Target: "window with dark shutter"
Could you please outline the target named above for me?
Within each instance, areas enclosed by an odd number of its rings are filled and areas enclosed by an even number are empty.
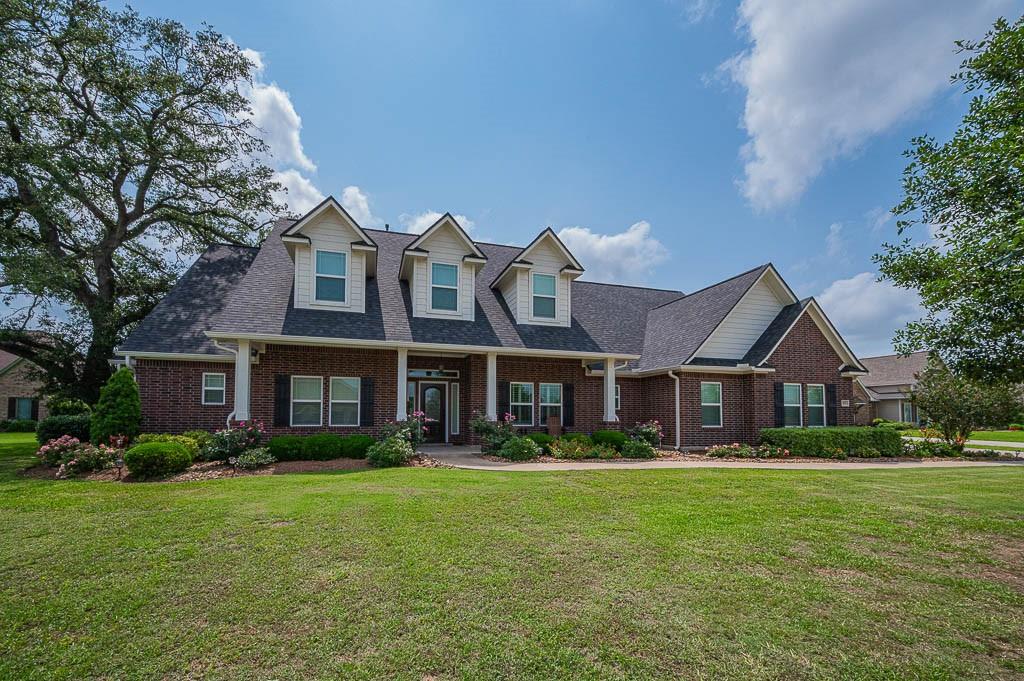
[[[780,382],[776,382],[774,385],[774,405],[775,427],[784,427],[785,423],[784,398],[784,383]]]
[[[14,419],[16,416],[17,402],[17,398],[13,397],[8,397],[7,418],[10,419]]]
[[[360,382],[360,426],[365,427],[372,427],[374,420],[374,381],[372,377],[361,377]]]
[[[563,426],[567,428],[574,427],[575,423],[574,414],[574,384],[568,383],[562,384],[563,396]]]
[[[836,384],[826,384],[826,399],[827,425],[832,426],[838,425],[837,396],[837,388]]]
[[[276,427],[288,427],[290,423],[291,379],[289,375],[274,374],[274,402],[273,425]]]
[[[496,396],[497,416],[498,420],[503,420],[505,416],[510,410],[510,383],[507,381],[498,381],[496,385],[497,394]]]
[[[31,405],[31,419],[35,421],[39,420],[39,398],[33,398]]]

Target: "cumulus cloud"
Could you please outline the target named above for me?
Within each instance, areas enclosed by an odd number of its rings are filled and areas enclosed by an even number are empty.
[[[417,214],[404,214],[400,215],[399,220],[405,232],[420,234],[430,227],[442,217],[443,213],[431,210],[427,210]],[[468,233],[474,229],[476,224],[474,220],[463,214],[453,214],[454,220]]]
[[[360,226],[368,228],[379,228],[383,226],[383,220],[374,215],[370,207],[370,197],[359,186],[347,186],[342,191],[339,201],[345,209]]]
[[[669,0],[670,4],[678,8],[681,12],[683,17],[687,23],[694,24],[699,23],[711,17],[714,13],[719,3],[718,0]]]
[[[636,284],[643,283],[655,266],[667,260],[669,253],[663,244],[651,235],[651,224],[646,221],[638,221],[624,231],[616,234],[598,234],[585,227],[574,226],[561,229],[558,233],[559,238],[586,268],[585,279],[602,282]]]
[[[747,91],[742,123],[750,139],[740,152],[745,162],[742,192],[757,209],[771,209],[795,201],[828,161],[855,153],[867,140],[920,110],[936,94],[949,86],[949,77],[962,58],[954,52],[954,40],[982,35],[1002,9],[1010,7],[1010,0],[908,0],[900,3],[889,0],[743,0],[739,9],[739,23],[751,47],[722,64],[720,70]]]
[[[916,293],[895,287],[890,282],[877,282],[877,275],[871,272],[863,272],[850,278],[834,281],[816,298],[826,313],[856,353],[867,356],[891,353],[891,340],[894,332],[910,321],[919,319],[924,313]]]
[[[826,237],[826,255],[830,258],[835,258],[842,254],[845,244],[842,234],[843,226],[841,223],[834,223],[830,225],[828,233]]]
[[[306,213],[322,201],[325,197],[310,179],[293,168],[274,172],[273,179],[285,187],[287,193],[281,193],[274,198],[278,201],[287,204],[291,211],[300,214]]]

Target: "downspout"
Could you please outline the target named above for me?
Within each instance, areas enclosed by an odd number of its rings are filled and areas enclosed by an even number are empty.
[[[231,347],[222,345],[217,339],[212,339],[214,346],[220,349],[232,353],[237,359],[237,348],[231,348]],[[236,412],[234,408],[227,417],[226,420],[226,427],[230,429],[232,421]]]
[[[674,380],[674,401],[675,433],[675,444],[674,449],[678,451],[681,447],[681,435],[680,412],[680,387],[679,376],[670,370],[666,373]]]

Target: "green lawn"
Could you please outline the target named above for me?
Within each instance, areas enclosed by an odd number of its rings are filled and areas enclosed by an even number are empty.
[[[0,439],[0,678],[277,678],[878,678],[1014,677],[1024,672],[1024,468],[874,471],[685,470],[506,473],[421,469],[238,478],[187,484],[114,484],[20,478],[15,471],[30,461],[31,438],[11,434]]]
[[[1024,431],[1015,431],[1005,430],[1003,431],[977,431],[973,432],[970,439],[982,441],[1011,442],[1024,443]]]

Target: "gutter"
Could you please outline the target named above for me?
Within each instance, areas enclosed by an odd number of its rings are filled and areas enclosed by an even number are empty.
[[[237,358],[238,352],[237,347],[233,349],[227,346],[222,345],[218,340],[214,339],[212,341],[215,347],[228,352],[235,356],[236,359],[235,364],[237,364]],[[234,397],[233,399],[233,408],[226,419],[226,427],[230,429],[231,422],[235,415],[236,411],[234,407]],[[225,389],[226,391],[226,384]]]
[[[681,435],[680,412],[680,385],[679,376],[674,373],[671,369],[666,374],[674,380],[674,391],[675,443],[674,450],[679,451],[681,447]]]

